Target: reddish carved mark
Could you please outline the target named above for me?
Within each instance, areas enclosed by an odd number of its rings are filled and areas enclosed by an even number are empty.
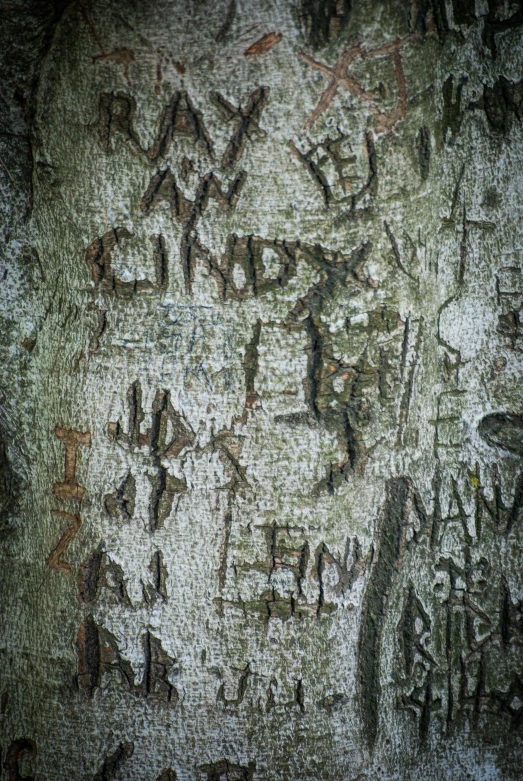
[[[261,55],[266,53],[282,40],[282,34],[272,32],[266,34],[244,51],[244,57]]]
[[[99,48],[102,54],[104,54],[104,49],[101,42],[91,21],[90,20],[85,8],[80,0],[76,0],[76,4],[78,7],[85,23],[89,29],[92,36],[95,42]]]
[[[66,499],[82,500],[86,490],[76,482],[77,453],[80,446],[90,447],[91,443],[90,431],[82,432],[57,426],[56,425],[55,432],[56,437],[64,444],[66,449],[65,456],[65,478],[63,482],[53,484],[53,493],[56,498],[61,500]]]
[[[113,61],[123,66],[125,79],[130,86],[128,69],[130,64],[135,61],[134,53],[132,50],[123,48],[124,49],[117,49],[107,54],[103,53],[92,58],[94,63],[97,61]]]
[[[117,49],[112,52],[105,54],[101,54],[93,57],[93,61],[98,61],[103,60],[110,61],[114,61],[122,65],[126,69],[130,63],[135,61],[134,53],[131,49]]]
[[[65,574],[70,574],[71,570],[71,566],[69,563],[62,561],[62,556],[65,552],[69,544],[76,535],[81,525],[81,517],[77,514],[72,514],[54,509],[51,511],[55,515],[62,516],[70,521],[64,533],[56,546],[47,558],[46,562],[49,567],[62,571]]]
[[[387,133],[391,131],[397,122],[405,118],[407,102],[406,83],[400,52],[400,48],[407,43],[416,39],[417,35],[410,35],[403,38],[392,41],[370,51],[363,50],[359,42],[348,50],[342,53],[334,66],[328,66],[301,52],[300,57],[309,65],[329,78],[329,83],[318,103],[305,124],[306,129],[311,127],[316,121],[331,105],[340,87],[342,87],[355,96],[364,101],[370,103],[370,110],[377,119],[376,133]],[[349,68],[353,61],[359,57],[362,59],[392,55],[398,91],[398,103],[390,114],[383,113],[374,105],[375,101],[373,93],[365,90],[354,78],[349,75]]]
[[[377,119],[376,130],[377,133],[387,133],[391,131],[396,123],[404,119],[406,115],[407,101],[406,81],[399,49],[395,49],[392,53],[395,74],[397,83],[398,93],[398,102],[395,108],[388,114],[379,111],[377,107],[373,106],[369,107],[371,111]],[[364,53],[362,57],[372,56],[381,50],[375,50],[374,52]]]
[[[330,106],[341,85],[353,95],[368,101],[372,100],[372,93],[366,92],[353,78],[348,75],[348,69],[350,65],[361,53],[361,44],[358,43],[340,56],[337,63],[331,68],[302,52],[300,56],[307,64],[330,78],[330,82],[320,98],[318,104],[305,124],[306,129],[311,127],[315,122]]]

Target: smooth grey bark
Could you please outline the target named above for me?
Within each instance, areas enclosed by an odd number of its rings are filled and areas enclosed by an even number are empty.
[[[3,237],[1,450],[2,574],[1,761],[5,778],[191,780],[519,778],[522,759],[523,685],[523,585],[520,562],[523,494],[521,389],[523,17],[521,5],[483,0],[352,1],[94,2],[2,8],[5,72],[0,104]]]

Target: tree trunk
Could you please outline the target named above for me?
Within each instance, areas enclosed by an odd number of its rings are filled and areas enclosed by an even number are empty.
[[[218,0],[80,1],[67,3],[32,2],[2,8],[4,67],[0,140],[3,234],[1,450],[2,535],[1,762],[6,780],[271,781],[379,779],[520,779],[523,717],[522,418],[523,7],[508,0]]]

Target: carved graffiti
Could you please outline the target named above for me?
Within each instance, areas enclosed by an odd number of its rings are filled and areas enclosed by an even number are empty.
[[[211,200],[215,201],[221,210],[226,211],[233,209],[236,205],[245,181],[246,175],[243,171],[239,172],[229,184],[228,190],[224,190],[221,181],[211,172],[200,179],[192,200],[187,198],[178,186],[174,175],[170,168],[159,171],[153,176],[141,200],[141,210],[148,214],[162,201],[167,202],[176,218],[180,221],[183,227],[180,249],[186,292],[191,294],[195,266],[198,259],[206,260],[208,252],[200,240],[197,229],[199,221],[207,209]]]
[[[137,294],[164,291],[168,284],[168,261],[164,238],[160,235],[151,236],[151,241],[153,248],[155,272],[155,281],[151,282],[147,279],[137,279],[130,281],[122,281],[116,276],[112,267],[113,253],[122,246],[125,241],[132,239],[132,234],[123,227],[117,227],[107,232],[102,236],[92,241],[86,249],[85,260],[90,268],[95,288],[99,288],[105,293],[127,298]]]
[[[123,569],[108,556],[106,552],[100,548],[91,553],[84,562],[80,565],[78,577],[78,593],[82,605],[89,605],[99,596],[101,589],[105,589],[112,594],[119,604],[130,605]]]
[[[240,615],[245,625],[257,621],[283,632],[302,619],[316,631],[362,599],[355,675],[365,738],[372,751],[383,725],[383,703],[393,701],[398,720],[411,719],[420,741],[427,741],[436,715],[447,732],[463,717],[475,727],[484,714],[494,714],[517,728],[523,723],[523,677],[514,660],[523,641],[523,601],[504,569],[496,582],[495,556],[501,559],[519,524],[523,501],[523,475],[515,476],[510,500],[494,463],[488,488],[481,484],[479,466],[444,467],[468,436],[462,418],[465,391],[460,388],[461,352],[442,338],[443,311],[462,295],[471,272],[470,230],[495,224],[473,220],[458,206],[465,166],[459,174],[446,226],[456,228],[458,249],[451,279],[460,291],[444,302],[437,313],[437,344],[445,350],[443,384],[434,382],[433,456],[437,466],[432,485],[417,486],[398,467],[406,447],[425,434],[416,429],[417,382],[431,323],[384,289],[373,279],[368,220],[377,216],[378,252],[411,297],[423,290],[422,240],[399,212],[381,214],[377,197],[392,167],[380,147],[379,172],[376,135],[393,133],[410,112],[403,58],[405,45],[473,23],[474,2],[445,3],[416,0],[409,12],[410,35],[367,50],[360,42],[343,51],[331,66],[303,52],[300,59],[328,81],[304,127],[311,129],[325,115],[342,89],[365,106],[374,118],[374,132],[364,132],[359,150],[342,131],[288,141],[292,155],[313,182],[323,206],[350,226],[333,248],[292,236],[248,233],[235,213],[247,176],[238,166],[261,151],[269,88],[262,85],[232,102],[221,92],[209,92],[211,110],[226,129],[219,148],[188,92],[177,90],[162,111],[148,147],[137,127],[138,102],[125,92],[102,93],[95,128],[101,146],[108,154],[125,145],[148,170],[139,206],[144,224],[169,213],[179,250],[185,297],[147,302],[165,304],[160,339],[185,360],[193,349],[199,360],[185,371],[211,391],[216,374],[194,342],[219,343],[202,332],[205,317],[212,328],[232,313],[228,348],[241,358],[238,386],[246,407],[215,426],[214,399],[209,403],[210,435],[193,430],[172,392],[155,383],[149,397],[138,379],[128,388],[122,417],[108,423],[108,435],[124,463],[103,493],[103,522],[128,531],[144,505],[140,492],[145,483],[149,542],[185,501],[192,484],[184,459],[209,455],[216,487],[215,572],[218,616]],[[366,550],[349,526],[338,539],[300,519],[258,506],[247,524],[241,518],[262,479],[252,469],[251,431],[265,415],[278,426],[306,426],[330,443],[310,481],[310,505],[323,493],[340,504],[372,469],[373,451],[390,440],[397,476],[387,480],[372,545]],[[122,643],[103,625],[94,605],[103,590],[108,602],[131,607],[124,574],[100,544],[79,567],[78,592],[83,617],[77,637],[77,688],[89,699],[114,682],[128,694],[172,706],[178,702],[177,661],[148,628],[141,630],[142,663],[134,670]],[[95,292],[110,312],[121,304],[107,298],[166,293],[172,281],[166,242],[160,234],[152,236],[155,269],[125,275],[119,263],[129,243],[140,240],[120,224],[91,241],[84,254]],[[228,716],[251,706],[257,687],[259,712],[287,711],[300,720],[306,704],[304,681],[296,672],[287,682],[256,672],[255,660],[244,660],[225,677],[217,666],[216,704]],[[464,78],[452,74],[442,83],[441,120],[433,131],[420,114],[409,130],[409,154],[424,193],[439,164],[431,150],[454,142],[464,126]],[[176,573],[156,545],[147,550],[138,586],[139,608],[151,618],[174,603]],[[479,104],[492,131],[506,135],[523,118],[521,86],[501,76],[493,86],[485,84]],[[518,410],[495,410],[481,419],[472,434],[511,462],[523,453],[523,418]],[[498,331],[513,351],[521,350],[521,269],[507,264],[497,273]],[[348,26],[351,2],[301,1],[307,44],[321,49]],[[82,501],[85,491],[75,478],[78,447],[90,445],[90,434],[57,428],[56,435],[65,446],[65,479],[52,487],[55,498]],[[352,75],[370,59],[386,58],[394,72],[391,111],[382,109],[386,91],[376,92]],[[198,766],[207,781],[253,781],[256,765],[222,759]],[[47,561],[50,567],[71,573],[63,557],[81,522],[80,515],[53,509],[68,527]],[[322,720],[349,701],[348,694],[325,684],[313,704]],[[133,750],[124,742],[105,761],[95,779],[113,778]],[[269,32],[243,51],[246,57],[265,55],[283,36]],[[270,366],[275,347],[289,364],[284,369],[291,380],[271,396],[281,365]],[[238,4],[233,0],[215,40],[224,42],[233,26]],[[106,309],[98,308],[97,346],[107,322]],[[182,320],[193,327],[188,346],[180,329]],[[176,771],[165,768],[157,781],[175,781]],[[492,671],[495,653],[504,655],[496,678]],[[192,159],[186,145],[199,147],[199,160]],[[484,17],[485,29],[494,24],[492,8]],[[425,492],[434,500],[431,513],[424,508]],[[156,94],[160,94],[161,68],[159,64]]]
[[[88,615],[81,623],[76,640],[77,648],[77,679],[79,691],[92,699],[96,688],[100,687],[104,673],[116,673],[119,679],[130,688],[134,685],[134,674],[130,664],[121,658],[116,639],[110,632],[97,625],[92,615]]]
[[[303,684],[301,678],[296,682],[293,700],[285,701],[281,701],[277,699],[278,683],[277,679],[272,678],[267,689],[267,695],[266,710],[268,711],[274,708],[282,708],[287,709],[297,707],[301,713],[305,712],[304,695]]]
[[[162,551],[156,551],[153,555],[149,567],[152,574],[152,583],[142,584],[144,600],[148,606],[154,605],[159,600],[165,603],[168,599],[167,592],[167,582],[169,575],[166,567],[163,561]]]
[[[507,339],[507,347],[518,353],[522,352],[521,341],[523,334],[522,320],[523,300],[523,276],[521,264],[516,262],[520,260],[518,252],[509,254],[517,256],[511,259],[510,265],[503,265],[496,274],[496,294],[498,306],[502,309],[498,319],[498,332]]]
[[[441,699],[434,700],[432,690],[432,670],[435,662],[427,646],[427,641],[430,636],[431,628],[431,621],[421,601],[417,595],[412,583],[404,592],[403,607],[398,628],[398,636],[401,653],[404,679],[407,683],[408,693],[401,695],[401,706],[413,710],[419,721],[420,740],[424,740],[427,736],[432,711],[441,709]]]
[[[65,446],[65,470],[64,481],[53,484],[53,494],[58,501],[71,500],[81,502],[85,493],[85,488],[79,485],[76,478],[76,474],[78,451],[81,446],[91,447],[91,437],[89,432],[83,432],[56,426],[55,435]],[[67,575],[71,573],[71,565],[63,560],[62,557],[72,540],[77,534],[82,522],[81,516],[77,513],[71,513],[54,508],[51,512],[55,516],[65,519],[68,523],[65,530],[57,544],[47,557],[46,562],[49,567],[60,571]]]
[[[135,676],[130,663],[121,655],[116,638],[105,627],[98,625],[92,615],[88,615],[82,622],[77,637],[77,679],[79,691],[89,698],[93,697],[96,689],[100,687],[106,676],[112,677],[128,691],[134,695],[153,701],[176,705],[178,698],[178,691],[168,678],[176,664],[176,660],[168,655],[163,648],[160,640],[147,630],[142,637],[142,644],[144,661],[142,680],[135,684]]]
[[[266,34],[244,51],[244,56],[248,57],[261,55],[266,53],[282,40],[282,34],[273,32]]]
[[[145,664],[142,681],[138,688],[138,693],[145,698],[152,701],[168,703],[172,705],[176,704],[178,700],[178,691],[169,679],[169,673],[173,670],[176,660],[168,655],[163,648],[159,639],[148,631],[143,635],[142,642]]]
[[[350,209],[349,214],[355,214],[357,204],[369,197],[375,197],[378,192],[378,175],[377,156],[374,142],[371,132],[365,135],[365,153],[368,164],[368,171],[366,179],[362,184],[362,175],[356,167],[358,159],[353,150],[348,137],[340,133],[337,138],[327,137],[304,152],[291,140],[290,147],[293,154],[298,161],[303,164],[322,195],[326,208],[336,205],[348,205]],[[334,176],[329,172],[334,170]]]
[[[127,520],[133,519],[136,497],[136,482],[132,474],[129,472],[115,492],[107,494],[104,498],[104,507],[109,516],[114,519]]]
[[[173,407],[168,391],[163,390],[156,393],[152,406],[152,425],[147,431],[142,432],[142,426],[145,416],[142,406],[142,391],[140,382],[136,381],[129,389],[127,395],[129,410],[127,434],[124,430],[120,420],[109,423],[108,430],[109,436],[121,446],[132,451],[147,447],[151,457],[153,473],[148,475],[151,486],[149,514],[150,527],[152,531],[161,527],[171,511],[175,497],[188,489],[184,480],[169,473],[161,460],[165,458],[177,458],[184,449],[194,443],[195,438],[194,434],[185,420]],[[115,492],[106,495],[104,501],[105,509],[111,517],[126,520],[133,516],[136,489],[134,478],[129,474]]]
[[[381,652],[384,643],[389,605],[400,587],[400,613],[395,632],[396,653],[393,666],[397,706],[416,717],[420,741],[426,741],[435,713],[444,722],[446,731],[452,730],[458,719],[466,716],[475,727],[483,716],[494,715],[515,726],[523,719],[520,666],[523,631],[523,613],[521,601],[514,599],[502,562],[498,567],[483,555],[485,543],[491,552],[500,536],[509,538],[520,519],[520,511],[523,506],[523,476],[516,476],[512,501],[504,500],[499,468],[493,468],[489,499],[477,466],[464,484],[438,469],[433,480],[434,496],[432,514],[427,514],[411,481],[406,478],[397,478],[387,483],[387,496],[378,526],[377,543],[363,602],[360,636],[359,673],[360,699],[366,740],[372,745],[376,738],[382,711],[381,669],[383,664]],[[433,591],[403,580],[403,566],[415,556],[423,556]],[[449,501],[448,513],[443,511],[443,492]]]
[[[224,170],[234,167],[242,157],[247,140],[251,140],[255,138],[263,139],[267,134],[258,126],[262,112],[268,101],[270,91],[268,87],[259,87],[251,93],[244,108],[240,105],[238,109],[217,92],[212,92],[210,96],[212,101],[225,121],[234,123],[234,131],[222,157],[221,164]]]
[[[120,420],[109,423],[108,430],[109,436],[121,446],[132,451],[144,446],[148,447],[151,455],[161,457],[177,457],[184,448],[192,444],[195,438],[193,433],[183,417],[174,409],[168,391],[158,391],[152,404],[152,426],[145,433],[140,430],[145,417],[142,405],[142,391],[140,382],[136,381],[128,390],[127,395],[129,414],[127,433],[125,433]]]
[[[98,109],[98,120],[94,127],[98,134],[99,142],[105,151],[114,151],[114,137],[119,136],[127,143],[133,151],[142,156],[148,161],[154,162],[166,156],[176,139],[186,139],[200,147],[202,152],[213,157],[213,147],[201,114],[194,106],[187,93],[182,90],[176,90],[161,114],[156,138],[150,148],[146,149],[141,143],[134,126],[137,107],[135,98],[125,92],[105,93],[100,94]]]
[[[236,696],[232,698],[227,698],[225,692],[225,685],[222,683],[219,688],[216,698],[218,702],[222,702],[224,709],[230,708],[232,706],[236,706],[242,703],[244,698],[248,683],[249,678],[252,674],[249,662],[244,669],[239,671],[240,673],[237,688]]]
[[[364,574],[366,566],[358,540],[347,540],[343,554],[339,557],[322,542],[312,555],[304,528],[274,523],[255,526],[256,533],[261,533],[266,553],[264,558],[250,562],[234,563],[235,582],[240,583],[253,572],[265,575],[265,591],[251,599],[230,599],[223,596],[216,600],[220,612],[227,608],[232,608],[267,622],[276,619],[284,622],[293,617],[298,619],[315,618],[331,615],[337,608],[336,598],[350,593],[357,579]],[[222,563],[220,584],[222,588],[228,586],[225,548]],[[316,593],[316,599],[310,600],[311,589]]]
[[[308,65],[322,73],[329,79],[329,83],[322,95],[318,104],[305,123],[306,128],[311,127],[317,120],[331,105],[338,91],[342,87],[357,98],[369,104],[369,109],[376,119],[376,133],[389,133],[397,123],[405,118],[407,106],[407,100],[406,81],[400,51],[403,46],[415,39],[415,35],[410,35],[385,44],[373,50],[364,50],[359,43],[342,53],[334,66],[329,66],[319,62],[310,56],[302,52],[300,56]],[[359,58],[392,56],[398,92],[398,102],[395,108],[388,114],[381,112],[376,105],[376,100],[372,92],[365,90],[349,73],[349,68],[354,61]]]
[[[77,456],[80,446],[91,447],[91,437],[89,432],[82,432],[58,426],[55,429],[55,435],[65,446],[65,474],[63,482],[55,483],[53,487],[53,493],[56,498],[61,500],[66,499],[70,499],[81,500],[85,494],[85,489],[77,483],[76,476]]]
[[[70,574],[72,569],[70,564],[61,559],[71,541],[76,535],[81,525],[81,518],[79,514],[73,514],[59,510],[53,509],[51,514],[65,519],[69,522],[66,529],[55,548],[51,552],[47,558],[46,562],[49,567],[62,571],[65,574]]]

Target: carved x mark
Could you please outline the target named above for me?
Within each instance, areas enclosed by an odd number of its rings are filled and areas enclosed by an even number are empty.
[[[235,120],[236,126],[230,141],[225,150],[222,160],[222,167],[226,169],[236,165],[243,153],[246,139],[250,140],[254,137],[265,138],[266,134],[264,130],[259,127],[259,121],[269,95],[269,87],[259,87],[251,93],[245,106],[235,107],[218,92],[210,93],[211,100],[227,122]]]
[[[362,49],[360,42],[341,54],[336,64],[332,67],[318,61],[303,52],[299,56],[309,65],[329,78],[329,84],[322,94],[318,103],[305,124],[306,129],[311,127],[314,123],[331,105],[340,87],[342,87],[360,99],[371,104],[369,108],[377,120],[376,133],[388,132],[393,129],[394,125],[405,117],[407,104],[406,82],[400,52],[400,48],[407,43],[416,39],[417,35],[410,35],[403,38],[384,44],[376,49],[368,51]],[[366,91],[349,73],[349,67],[357,57],[364,58],[392,55],[398,91],[398,102],[395,108],[388,114],[381,112],[374,104],[375,99],[372,92]]]

